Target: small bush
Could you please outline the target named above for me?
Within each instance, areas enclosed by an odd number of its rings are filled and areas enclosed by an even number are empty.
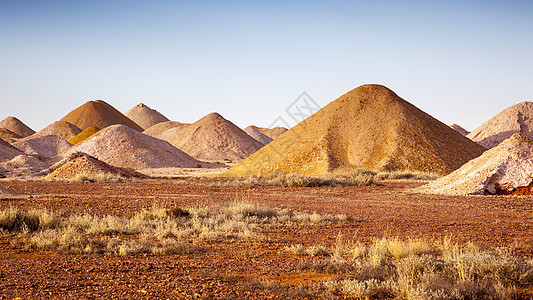
[[[311,246],[307,248],[303,247],[301,244],[298,244],[287,247],[286,246],[285,250],[295,255],[301,256],[306,255],[313,257],[318,256],[324,256],[329,254],[325,247],[321,246]]]
[[[436,174],[420,172],[418,171],[381,171],[377,172],[375,176],[377,180],[393,180],[402,179],[423,180],[434,180],[440,178],[440,176]]]
[[[40,209],[35,209],[29,210],[26,214],[14,208],[10,208],[5,210],[0,210],[0,230],[11,232],[30,231],[30,232],[58,227],[60,222],[59,218],[49,211]]]
[[[89,174],[83,173],[77,173],[71,180],[75,182],[106,183],[126,182],[131,181],[131,180],[127,178],[120,175],[108,173]]]

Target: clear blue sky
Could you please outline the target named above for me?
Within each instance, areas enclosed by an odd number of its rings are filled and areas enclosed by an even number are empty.
[[[124,112],[141,101],[173,120],[191,123],[209,112],[217,111],[241,127],[251,124],[266,126],[284,113],[284,109],[304,90],[322,106],[365,82],[385,84],[403,98],[447,124],[458,123],[470,131],[506,107],[525,100],[533,100],[533,1],[226,1],[99,1],[51,1],[6,0],[0,2],[0,83],[1,119],[13,114],[37,131],[90,99],[102,99]]]

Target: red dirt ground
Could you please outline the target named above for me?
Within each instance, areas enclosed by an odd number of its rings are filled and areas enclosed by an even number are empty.
[[[514,249],[516,255],[529,259],[533,257],[533,198],[512,196],[471,196],[467,197],[426,195],[413,193],[408,190],[422,183],[411,181],[389,181],[378,186],[366,187],[284,188],[276,187],[234,187],[230,188],[208,187],[203,184],[213,179],[190,179],[184,185],[182,180],[141,180],[130,183],[84,183],[1,181],[0,186],[29,196],[0,196],[0,209],[15,207],[23,209],[34,208],[46,208],[64,215],[87,213],[101,215],[110,214],[127,216],[142,209],[149,209],[155,204],[162,206],[201,206],[233,200],[245,201],[267,206],[281,207],[303,212],[326,214],[343,214],[353,218],[353,222],[331,225],[311,225],[294,228],[282,227],[269,229],[266,233],[267,241],[212,241],[199,244],[206,251],[184,255],[136,255],[127,257],[99,255],[72,255],[41,251],[29,251],[10,245],[14,235],[0,234],[0,299],[20,298],[25,299],[74,298],[79,299],[146,299],[150,298],[173,299],[261,299],[305,298],[320,292],[310,287],[313,283],[332,277],[326,274],[300,273],[298,263],[303,259],[285,252],[284,247],[295,244],[333,246],[338,233],[346,239],[355,239],[365,242],[384,236],[435,238],[446,237],[461,243],[470,241],[478,245],[490,247],[508,246]],[[271,282],[267,286],[256,282]]]

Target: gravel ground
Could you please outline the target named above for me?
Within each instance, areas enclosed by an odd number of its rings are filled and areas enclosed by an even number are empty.
[[[201,206],[232,200],[246,201],[266,206],[281,207],[303,212],[326,214],[343,214],[353,218],[350,222],[338,224],[301,225],[294,227],[283,226],[267,228],[262,232],[264,239],[253,241],[236,240],[197,242],[203,251],[179,255],[135,255],[131,256],[73,255],[17,248],[10,243],[15,237],[10,234],[0,235],[0,299],[43,299],[60,298],[93,299],[97,298],[116,299],[268,299],[337,297],[322,291],[317,283],[332,278],[328,274],[302,273],[297,269],[300,258],[286,252],[283,248],[294,244],[332,246],[340,233],[344,238],[370,242],[373,238],[386,236],[434,238],[449,237],[458,242],[472,241],[476,244],[489,247],[513,246],[516,255],[529,259],[533,257],[533,198],[504,196],[448,196],[424,195],[411,192],[411,188],[419,186],[421,182],[405,181],[392,181],[369,187],[301,188],[255,187],[219,188],[206,185],[211,181],[220,179],[191,179],[182,180],[142,180],[126,183],[81,183],[0,181],[0,186],[25,195],[0,195],[0,208],[48,208],[64,216],[83,213],[126,216],[154,205],[165,206]]]

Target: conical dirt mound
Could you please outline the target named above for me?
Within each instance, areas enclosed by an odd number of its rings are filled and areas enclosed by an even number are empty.
[[[64,157],[78,151],[86,153],[114,166],[135,169],[173,167],[192,168],[203,164],[165,141],[160,140],[141,133],[124,125],[112,125],[101,130],[83,142],[73,147],[62,155]]]
[[[107,103],[101,100],[97,100],[93,101],[89,101],[72,111],[60,120],[69,122],[84,130],[89,127],[94,126],[102,129],[108,126],[118,124],[122,124],[139,131],[144,131],[141,127]]]
[[[0,128],[0,138],[4,140],[13,139],[20,139],[21,137],[21,136],[17,134],[6,128]]]
[[[80,174],[89,175],[93,176],[103,174],[108,174],[117,175],[128,178],[134,177],[139,178],[144,178],[145,176],[135,171],[110,165],[94,157],[82,152],[76,152],[71,154],[50,168],[51,173],[46,176],[48,178],[58,178],[71,179]]]
[[[521,133],[516,133],[508,139],[501,143],[497,146],[487,151],[481,156],[468,162],[459,169],[450,174],[417,189],[417,191],[428,193],[456,195],[512,194],[533,194],[533,140]]]
[[[77,126],[65,121],[56,121],[41,130],[30,136],[27,138],[30,138],[48,135],[57,135],[62,139],[67,140],[79,134],[82,130]]]
[[[164,140],[168,140],[190,124],[173,121],[168,121],[159,123],[147,129],[142,133],[144,133],[153,137]]]
[[[248,135],[249,135],[264,145],[265,145],[271,142],[273,139],[262,133],[251,126],[249,126],[243,129]]]
[[[0,139],[0,162],[3,162],[11,160],[15,157],[19,155],[23,155],[24,153],[2,139]]]
[[[465,129],[459,125],[457,124],[453,124],[449,126],[451,127],[449,128],[451,128],[458,132],[464,136],[468,135],[470,132]]]
[[[22,137],[26,137],[30,135],[35,133],[35,131],[30,128],[23,123],[18,119],[10,116],[0,122],[0,128],[5,128],[17,134]]]
[[[100,129],[94,126],[92,126],[87,128],[67,141],[73,145],[75,145],[81,142],[82,142],[91,136],[99,131]]]
[[[247,126],[254,129],[264,134],[274,140],[275,139],[280,136],[284,133],[288,131],[288,129],[284,127],[280,127],[268,128],[259,127],[251,125],[252,126]]]
[[[70,148],[73,145],[55,135],[46,135],[44,136],[39,136],[31,138],[25,138],[12,144],[19,149],[27,154],[32,155],[36,155],[46,157],[52,157],[56,156]]]
[[[514,134],[520,132],[525,134],[530,137],[533,137],[533,102],[526,101],[509,107],[496,115],[467,135],[467,137],[483,146],[487,148],[491,148],[496,146]]]
[[[264,146],[231,122],[225,119],[220,115],[216,113],[210,113],[199,120],[180,131],[174,136],[168,140],[172,144],[192,156],[198,159],[212,161],[218,161],[228,159],[233,161],[242,159]]]
[[[140,103],[129,110],[124,114],[129,118],[136,123],[145,130],[151,127],[156,124],[163,122],[169,121],[170,120],[157,111],[149,107],[142,103]]]
[[[345,94],[285,133],[228,171],[223,174],[230,176],[264,175],[272,172],[293,173],[315,176],[350,172],[356,168],[375,170],[402,170],[419,171],[440,174],[447,174],[456,169],[469,160],[482,154],[485,149],[445,125],[401,98],[383,85],[363,85]]]

